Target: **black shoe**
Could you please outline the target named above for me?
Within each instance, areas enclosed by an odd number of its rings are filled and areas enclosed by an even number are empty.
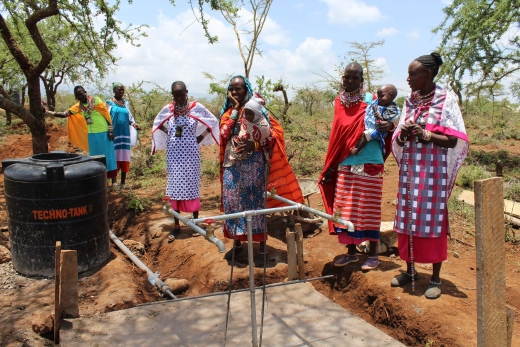
[[[408,283],[412,282],[412,275],[406,272],[404,272],[399,275],[395,276],[391,281],[391,286],[393,287],[397,287],[402,286]],[[415,273],[414,280],[417,281],[419,277],[417,273]]]

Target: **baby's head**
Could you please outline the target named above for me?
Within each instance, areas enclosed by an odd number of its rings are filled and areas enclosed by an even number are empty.
[[[387,106],[391,104],[397,95],[397,90],[395,86],[391,84],[385,84],[378,88],[377,92],[378,104],[382,106]]]
[[[255,93],[255,97],[254,95],[244,106],[244,110],[245,118],[249,121],[254,123],[258,122],[261,118],[262,114],[262,110],[264,102],[264,101],[259,95]]]

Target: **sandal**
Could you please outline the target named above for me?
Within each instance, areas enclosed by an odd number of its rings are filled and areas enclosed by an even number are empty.
[[[350,263],[358,262],[359,258],[355,255],[345,254],[347,255],[342,255],[339,259],[334,262],[334,266],[337,267],[341,267],[346,265]]]
[[[399,287],[411,282],[412,282],[412,275],[406,272],[404,272],[399,275],[395,276],[391,281],[391,286],[394,287]],[[417,273],[415,273],[414,280],[417,281],[419,277]]]
[[[441,295],[441,287],[442,283],[441,281],[437,282],[431,281],[430,282],[424,294],[425,297],[429,299],[436,299],[440,297]]]
[[[378,267],[380,261],[377,256],[373,256],[375,257],[368,257],[361,267],[361,269],[367,271],[372,270]]]
[[[178,225],[174,225],[173,229],[168,236],[168,243],[169,243],[173,242],[180,233],[180,226]]]

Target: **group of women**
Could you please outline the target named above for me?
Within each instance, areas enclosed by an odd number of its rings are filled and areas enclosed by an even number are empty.
[[[338,241],[347,246],[348,251],[334,262],[334,266],[344,266],[358,261],[356,245],[369,240],[370,252],[362,267],[363,271],[378,268],[377,242],[380,236],[382,185],[385,159],[391,151],[400,167],[394,230],[398,233],[399,256],[407,262],[407,270],[392,279],[391,286],[402,286],[411,282],[413,290],[418,277],[413,262],[433,263],[433,273],[425,292],[426,298],[435,299],[441,296],[440,269],[443,261],[447,259],[447,238],[449,234],[448,201],[458,171],[468,151],[469,144],[456,95],[433,82],[443,61],[436,52],[413,60],[409,66],[407,80],[412,92],[406,99],[398,125],[384,120],[377,123],[378,131],[394,133],[392,137],[387,137],[384,151],[376,140],[370,141],[360,153],[351,152],[364,130],[366,109],[375,95],[363,91],[363,68],[357,63],[348,64],[342,77],[343,90],[334,102],[334,117],[324,169],[318,180],[326,212],[353,222],[356,230],[350,231],[332,221],[328,222],[330,234],[338,234]],[[263,105],[262,98],[257,98],[248,79],[243,76],[234,76],[227,86],[227,98],[220,113],[220,121],[200,103],[188,100],[188,89],[182,81],[172,83],[172,102],[164,107],[155,118],[152,133],[152,154],[164,148],[167,154],[168,180],[166,192],[173,210],[192,213],[197,219],[200,208],[200,187],[201,169],[199,145],[220,144],[221,211],[227,214],[284,205],[276,199],[267,199],[264,192],[275,190],[276,194],[302,204],[304,199],[285,152],[283,129]],[[114,83],[114,98],[105,102],[89,96],[82,87],[76,87],[74,91],[78,103],[64,113],[53,113],[57,116],[69,116],[69,137],[72,143],[93,154],[106,154],[108,176],[122,169],[122,185],[128,170],[130,129],[138,128],[123,98],[124,86]],[[224,257],[229,260],[242,251],[242,242],[247,240],[246,218],[225,220],[223,227],[224,236],[233,240],[233,247]],[[255,260],[256,265],[265,264],[267,233],[265,215],[252,216],[253,240],[260,244]],[[247,110],[256,112],[258,122],[248,122]],[[170,241],[180,232],[179,222],[176,218]],[[256,131],[247,132],[249,126],[257,127]]]
[[[398,125],[385,121],[377,122],[378,131],[393,132],[392,138],[387,137],[385,147],[391,148],[399,167],[399,178],[394,229],[398,234],[399,255],[407,264],[407,270],[391,279],[391,286],[402,286],[412,282],[412,292],[419,277],[415,270],[414,262],[433,263],[433,272],[424,294],[426,298],[435,299],[441,296],[440,273],[442,262],[447,259],[447,238],[449,234],[448,201],[458,171],[468,151],[469,142],[455,94],[437,85],[434,80],[443,61],[436,52],[413,59],[409,66],[407,79],[411,92],[405,101]],[[366,241],[370,241],[370,252],[361,270],[371,270],[378,267],[377,245],[380,235],[383,166],[386,158],[377,143],[370,141],[361,153],[353,154],[350,150],[364,130],[364,119],[370,96],[363,91],[363,69],[358,63],[351,63],[346,68],[342,78],[344,91],[336,98],[334,108],[334,120],[324,167],[319,184],[327,212],[353,222],[356,230],[350,231],[329,221],[329,232],[337,234],[339,243],[347,245],[348,251],[334,262],[335,267],[357,262],[356,245]]]
[[[230,80],[227,90],[228,96],[220,114],[220,122],[201,103],[188,101],[188,91],[184,82],[178,81],[172,84],[173,101],[164,107],[154,120],[152,132],[152,154],[163,148],[167,153],[168,179],[166,193],[173,209],[179,212],[191,212],[196,219],[200,208],[200,158],[199,145],[220,144],[221,210],[227,214],[282,205],[274,199],[266,199],[265,192],[268,188],[276,190],[277,194],[297,202],[303,202],[303,197],[295,176],[288,162],[284,144],[282,128],[262,104],[262,98],[253,98],[255,94],[248,79],[242,76],[235,76]],[[242,251],[242,242],[247,240],[246,218],[225,220],[223,228],[225,238],[233,239],[233,247],[224,257],[229,260]],[[252,216],[253,240],[260,243],[255,260],[256,265],[264,264],[266,259],[266,247],[267,233],[264,215]],[[251,131],[247,141],[239,140],[239,133],[251,126],[258,128],[258,124],[268,125],[261,131]],[[261,119],[254,124],[250,123],[246,118],[248,108],[256,110]],[[180,229],[179,221],[175,219],[174,229],[169,237],[170,241],[174,240]]]
[[[100,98],[89,95],[82,86],[75,86],[74,91],[75,98],[79,101],[64,112],[46,112],[50,114],[62,118],[68,118],[68,133],[69,141],[75,146],[87,152],[92,156],[97,155],[104,155],[106,160],[107,178],[111,180],[113,188],[125,188],[126,175],[129,171],[130,159],[130,146],[136,144],[137,138],[137,131],[141,128],[136,122],[130,110],[128,101],[124,99],[124,86],[116,81],[113,85],[114,97],[104,102]],[[121,170],[121,186],[116,183],[117,173]]]

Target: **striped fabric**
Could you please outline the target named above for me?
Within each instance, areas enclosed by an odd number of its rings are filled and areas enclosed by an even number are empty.
[[[380,232],[382,190],[383,178],[375,176],[362,176],[356,175],[350,172],[350,167],[346,166],[340,166],[338,170],[338,178],[334,198],[333,213],[340,209],[342,219],[350,221],[355,225],[355,233],[349,232],[343,227],[335,224],[333,229],[338,235],[338,241],[343,244],[358,244],[366,240],[373,241],[379,241]]]
[[[280,124],[272,117],[270,117],[270,121],[276,142],[271,157],[267,191],[270,191],[274,188],[277,194],[292,201],[300,203],[304,203],[303,195],[296,177],[288,161],[284,142],[284,132]],[[274,199],[268,198],[267,203],[267,207],[270,208],[286,206],[286,204]]]

